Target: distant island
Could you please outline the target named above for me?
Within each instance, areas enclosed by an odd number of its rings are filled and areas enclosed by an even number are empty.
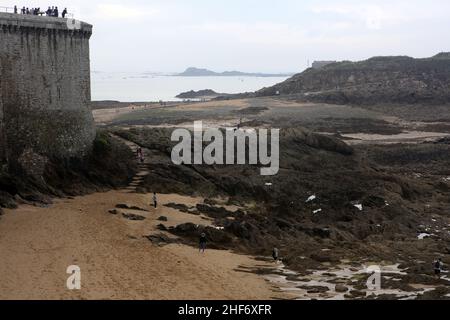
[[[175,75],[176,76],[192,77],[213,76],[240,76],[263,77],[288,77],[294,75],[294,73],[278,74],[255,73],[248,73],[237,71],[227,71],[219,73],[206,69],[191,67],[183,72]]]

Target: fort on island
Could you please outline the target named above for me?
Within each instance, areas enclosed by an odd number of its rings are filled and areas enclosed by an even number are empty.
[[[95,137],[95,129],[91,111],[89,39],[92,33],[92,25],[69,19],[0,13],[0,163],[16,166],[35,174],[44,169],[47,159],[52,158],[62,159],[82,157],[88,153]]]

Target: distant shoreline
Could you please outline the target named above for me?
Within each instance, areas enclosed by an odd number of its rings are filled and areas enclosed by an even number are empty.
[[[217,77],[234,77],[257,78],[284,78],[293,76],[296,73],[276,74],[264,74],[252,73],[230,74],[226,74],[220,73],[209,75],[186,75],[181,73],[165,74],[154,74],[140,73],[136,73],[136,75],[125,77],[130,79],[137,78],[146,78],[169,77],[179,77],[194,78]],[[102,74],[102,72],[91,72],[91,75],[95,75],[97,76]],[[117,72],[117,74],[128,74],[125,72]]]
[[[238,71],[233,71],[217,72],[206,69],[197,68],[191,67],[182,72],[173,76],[190,77],[240,77],[238,76],[245,77],[289,77],[294,75],[296,73],[278,73],[274,74],[266,73],[250,73]]]

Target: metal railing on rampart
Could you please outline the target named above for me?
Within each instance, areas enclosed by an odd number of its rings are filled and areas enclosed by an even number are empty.
[[[10,13],[14,14],[15,13],[15,9],[12,7],[10,7],[0,6],[0,12]],[[72,19],[74,18],[74,14],[72,13],[67,13],[65,18]],[[28,14],[26,15],[39,16],[43,16],[47,17],[46,13],[45,12],[41,12],[37,15]],[[18,14],[22,15],[21,10],[21,8],[17,8],[17,14]],[[63,18],[61,17],[61,13],[60,11],[60,16],[57,18]],[[58,17],[54,17],[52,18],[56,18]]]

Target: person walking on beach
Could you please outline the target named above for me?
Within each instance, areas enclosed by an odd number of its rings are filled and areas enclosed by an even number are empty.
[[[138,147],[137,152],[137,156],[139,161],[142,163],[144,162],[144,158],[143,151],[141,147]]]
[[[433,265],[434,265],[434,270],[435,276],[439,279],[440,279],[442,270],[443,263],[441,258],[439,258],[439,259],[435,261]]]
[[[156,193],[153,193],[153,199],[152,197],[154,208],[157,209],[157,197]]]
[[[14,14],[18,14],[18,9],[16,4],[14,7]]]
[[[275,262],[278,262],[279,258],[279,250],[276,248],[274,248],[272,254],[272,256]]]
[[[63,17],[64,19],[67,14],[68,13],[67,8],[65,8],[62,13],[62,19]]]
[[[199,244],[199,252],[201,253],[205,253],[206,249],[207,242],[206,235],[207,234],[203,233],[200,235]]]

